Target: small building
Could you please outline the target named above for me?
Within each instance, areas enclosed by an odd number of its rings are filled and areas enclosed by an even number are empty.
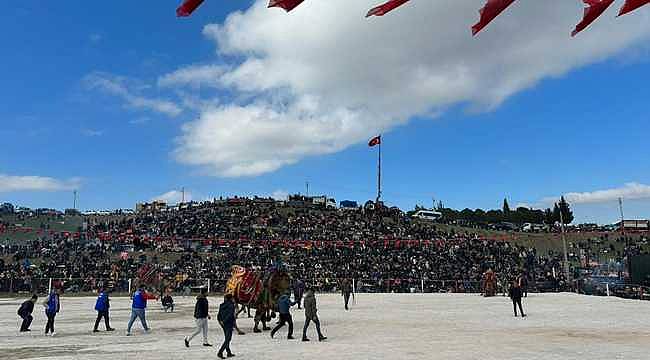
[[[331,198],[329,198],[326,196],[317,196],[312,198],[312,203],[315,205],[326,208],[336,208],[336,203],[335,199]]]
[[[646,231],[650,230],[650,220],[623,220],[623,224],[621,227],[621,223],[620,221],[615,224],[618,229],[620,230],[621,229],[625,231]]]
[[[166,209],[168,204],[164,201],[160,200],[154,200],[153,202],[149,203],[137,203],[136,206],[136,211],[137,213],[156,212],[162,211]]]

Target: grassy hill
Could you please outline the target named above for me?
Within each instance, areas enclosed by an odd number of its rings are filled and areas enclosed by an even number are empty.
[[[78,231],[78,230],[82,225],[84,219],[80,216],[72,216],[56,217],[44,216],[25,218],[15,215],[1,215],[0,220],[1,222],[11,225],[15,225],[24,228],[40,229],[43,228],[59,232],[67,231],[72,232]],[[0,234],[0,243],[13,243],[32,239],[37,235],[33,232],[29,233],[17,232],[5,232]]]

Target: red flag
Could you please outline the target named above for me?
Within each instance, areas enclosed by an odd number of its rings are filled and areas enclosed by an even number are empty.
[[[372,16],[382,16],[402,5],[410,0],[389,0],[389,1],[373,8],[367,13],[366,18]]]
[[[381,144],[381,136],[376,136],[369,141],[368,145],[369,147],[373,147],[377,145]]]
[[[305,0],[270,0],[268,6],[269,8],[274,7],[279,7],[283,9],[287,12],[289,12],[295,8],[303,2]]]
[[[472,34],[475,35],[479,32],[493,20],[499,15],[516,0],[487,0],[486,4],[483,8],[479,10],[480,16],[479,22],[472,26]]]
[[[177,17],[188,17],[205,1],[203,0],[185,0],[182,4],[182,5],[178,7],[176,11]]]
[[[626,0],[625,4],[623,6],[620,10],[618,16],[621,16],[637,9],[642,6],[647,5],[645,4],[650,4],[650,0]]]
[[[571,34],[572,37],[577,35],[580,32],[586,28],[602,14],[615,0],[583,0],[586,5],[588,5],[584,10],[584,14],[583,19],[576,27]]]

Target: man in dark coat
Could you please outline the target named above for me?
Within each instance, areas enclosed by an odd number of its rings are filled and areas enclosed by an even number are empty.
[[[522,306],[522,290],[520,286],[519,285],[519,281],[515,280],[512,284],[509,290],[509,295],[513,303],[514,313],[515,317],[517,317],[517,306],[518,306],[522,317],[526,316],[524,313]]]
[[[528,289],[528,278],[526,273],[524,272],[523,271],[519,277],[519,286],[521,287],[523,295],[523,297],[527,297]]]
[[[308,288],[304,299],[305,319],[303,330],[302,341],[310,341],[307,337],[307,330],[311,321],[313,321],[316,325],[316,329],[319,337],[319,341],[323,341],[327,339],[322,333],[319,319],[317,313],[317,309],[316,300],[313,288]]]
[[[227,357],[233,357],[234,355],[231,351],[230,347],[230,343],[232,339],[233,331],[235,324],[235,305],[233,297],[231,294],[226,294],[224,298],[224,302],[220,306],[217,318],[224,332],[224,341],[220,349],[219,348],[218,356],[220,359],[224,359],[223,352],[226,351],[227,353]]]
[[[344,298],[345,310],[349,310],[349,303],[350,295],[351,295],[353,291],[352,286],[352,282],[348,279],[347,278],[343,280],[341,284],[341,288],[342,294]]]
[[[37,302],[38,297],[35,293],[30,299],[23,302],[19,309],[17,313],[23,320],[20,328],[20,332],[27,332],[32,331],[29,329],[33,320],[32,313],[34,308],[34,304]]]
[[[96,301],[95,308],[98,314],[96,320],[94,327],[93,332],[99,332],[98,327],[100,322],[103,317],[105,322],[106,331],[114,331],[114,329],[110,327],[109,320],[109,316],[110,302],[108,293],[104,289],[100,289],[98,297]]]
[[[184,342],[186,347],[190,347],[190,341],[197,335],[202,332],[203,338],[203,346],[211,347],[212,346],[208,341],[208,320],[212,318],[209,314],[209,304],[207,298],[207,288],[201,288],[200,294],[197,296],[195,308],[194,312],[194,316],[197,328],[195,332],[189,337],[185,337]]]
[[[169,292],[168,292],[163,296],[161,301],[164,312],[169,312],[167,311],[173,312],[174,310],[174,302]]]
[[[301,280],[299,279],[294,282],[293,286],[294,300],[297,304],[298,305],[298,309],[301,309],[301,304],[302,300],[305,290],[305,283]]]

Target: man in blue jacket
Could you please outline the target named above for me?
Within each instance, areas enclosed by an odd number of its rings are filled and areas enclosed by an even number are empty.
[[[127,328],[127,336],[131,336],[131,329],[134,322],[138,317],[146,333],[149,329],[146,320],[145,315],[147,304],[147,299],[155,299],[155,297],[147,293],[141,284],[136,291],[133,296],[132,307],[132,311],[130,319]]]
[[[95,308],[98,314],[95,323],[93,332],[99,332],[98,327],[100,322],[103,317],[105,322],[106,331],[114,331],[114,329],[110,327],[109,322],[109,313],[110,305],[109,296],[107,292],[103,289],[99,289],[99,293],[98,297],[96,301]]]
[[[293,333],[293,323],[292,318],[290,312],[290,307],[296,305],[296,302],[290,301],[290,293],[286,293],[279,298],[278,302],[280,321],[276,327],[271,331],[271,338],[273,338],[276,332],[281,328],[288,322],[289,327],[288,332],[288,340],[294,339],[292,335]]]
[[[233,297],[231,294],[226,294],[224,298],[224,302],[220,306],[217,318],[224,332],[224,341],[220,349],[219,348],[218,356],[220,359],[224,359],[223,352],[226,351],[227,353],[227,357],[231,357],[235,356],[230,349],[230,343],[232,338],[233,332],[235,325],[235,305]]]
[[[51,336],[55,336],[54,324],[56,315],[60,312],[60,295],[62,292],[61,288],[51,291],[50,295],[48,296],[43,304],[45,308],[45,312],[48,320],[46,326],[45,331],[45,335],[49,335],[47,334],[51,332]]]

